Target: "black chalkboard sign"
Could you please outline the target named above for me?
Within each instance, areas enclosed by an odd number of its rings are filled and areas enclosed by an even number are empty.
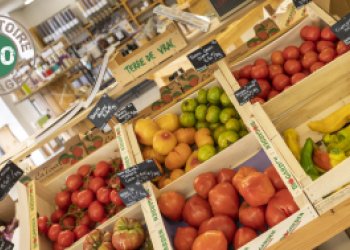
[[[0,237],[0,250],[12,250],[14,248],[14,244],[13,243],[8,241],[2,237]]]
[[[143,199],[149,196],[149,195],[140,182],[137,182],[137,183],[130,185],[126,187],[119,192],[120,197],[122,200],[125,206],[130,206]]]
[[[251,2],[250,0],[210,0],[210,2],[217,14],[221,19],[226,17],[232,13],[242,5],[246,3]]]
[[[211,42],[197,50],[187,55],[187,57],[190,61],[197,71],[202,71],[212,64],[218,61],[226,56],[224,52],[216,40],[211,41]]]
[[[143,183],[149,181],[150,181],[159,176],[161,176],[161,173],[156,164],[153,160],[147,160],[143,162],[125,170],[117,174],[120,178],[124,186],[127,186],[133,184],[137,182]]]
[[[127,122],[133,118],[137,115],[137,110],[133,103],[132,103],[127,104],[127,105],[116,112],[115,115],[117,119],[120,123],[124,123]]]
[[[24,173],[24,171],[17,166],[17,165],[10,161],[1,169],[0,174],[0,201],[5,198],[5,197],[11,189],[21,177]]]
[[[107,95],[103,95],[99,101],[90,113],[89,112],[88,119],[98,128],[103,129],[103,128],[108,122],[112,117],[114,115],[118,108],[118,106],[114,100]]]
[[[254,79],[251,81],[246,85],[234,93],[236,98],[240,105],[242,105],[246,103],[260,93],[261,93],[261,89],[257,81],[257,80]]]
[[[345,16],[335,24],[331,27],[333,32],[335,33],[337,37],[341,40],[347,45],[349,45],[350,43],[350,12],[349,14]]]
[[[293,0],[293,2],[295,6],[297,9],[300,8],[305,5],[311,2],[311,0]]]

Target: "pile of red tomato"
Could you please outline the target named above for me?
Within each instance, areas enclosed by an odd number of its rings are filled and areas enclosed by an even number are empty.
[[[55,199],[55,203],[57,208],[51,215],[50,219],[46,216],[40,216],[38,219],[38,228],[40,233],[46,235],[54,244],[54,250],[64,249],[72,245],[77,240],[84,236],[97,226],[111,217],[125,207],[120,197],[118,192],[122,187],[119,177],[116,174],[124,168],[121,164],[114,162],[110,164],[104,161],[100,161],[95,167],[88,165],[82,165],[75,174],[68,176],[66,180],[64,189],[56,194]]]
[[[270,64],[264,59],[257,59],[253,65],[246,65],[239,70],[232,72],[241,87],[246,85],[251,79],[256,79],[261,89],[261,93],[251,100],[252,103],[258,102],[263,103],[272,98],[291,86],[297,83],[310,74],[332,61],[338,56],[343,54],[350,50],[350,46],[345,45],[344,41],[339,41],[332,31],[330,27],[321,28],[317,26],[304,26],[300,32],[300,36],[304,41],[299,47],[292,45],[285,48],[281,51],[274,51],[270,56]]]
[[[227,250],[231,244],[237,249],[257,237],[259,233],[266,231],[268,227],[272,227],[298,211],[299,209],[277,172],[273,166],[268,167],[263,173],[252,167],[246,166],[242,166],[237,172],[231,169],[224,168],[216,174],[211,172],[203,173],[196,177],[193,184],[196,194],[186,200],[182,194],[175,192],[166,192],[160,195],[158,202],[159,208],[163,216],[172,221],[183,221],[188,225],[178,227],[174,238],[174,246],[176,250]]]

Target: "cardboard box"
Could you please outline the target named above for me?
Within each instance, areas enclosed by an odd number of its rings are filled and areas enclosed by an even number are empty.
[[[106,144],[112,140],[115,139],[115,134],[112,129],[110,132],[106,133],[102,132],[99,128],[95,128],[94,129],[90,131],[83,135],[79,135],[85,147],[88,154],[92,153],[92,152]]]

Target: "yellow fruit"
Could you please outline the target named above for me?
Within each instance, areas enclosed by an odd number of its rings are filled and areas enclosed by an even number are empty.
[[[157,160],[160,163],[164,163],[165,159],[165,156],[161,155],[155,151],[152,147],[147,147],[149,146],[145,147],[142,151],[143,158],[144,160],[153,159]]]
[[[186,162],[190,155],[191,155],[192,151],[189,145],[184,143],[180,143],[175,147],[173,151],[169,153],[165,159],[165,164],[166,168],[170,169],[170,170],[182,168],[184,165],[185,167]]]
[[[164,186],[166,186],[171,183],[172,183],[172,180],[170,178],[166,178],[168,179],[165,179],[164,184]]]
[[[177,115],[172,113],[167,113],[169,114],[165,114],[156,119],[156,122],[159,127],[163,130],[167,130],[171,132],[173,132],[179,128],[180,126],[180,124],[179,119]]]
[[[174,181],[175,180],[179,178],[180,177],[185,174],[184,170],[180,169],[176,169],[172,171],[170,175],[170,179]]]
[[[160,130],[154,134],[153,141],[153,148],[155,151],[156,152],[162,155],[168,155],[174,148],[177,144],[177,140],[174,134],[169,131],[165,130]]]
[[[152,119],[147,118],[145,119],[140,119],[136,121],[135,128],[135,133],[137,137],[137,140],[142,144],[152,146],[153,142],[153,138],[156,132],[159,131],[160,128],[158,126]]]
[[[164,181],[168,178],[165,176],[161,176],[158,181],[158,188],[160,189],[164,187],[165,187]]]
[[[210,144],[210,145],[214,145],[214,141],[210,134],[211,133],[209,129],[207,128],[200,128],[195,134],[195,141],[198,148],[205,145]]]
[[[175,133],[176,137],[178,141],[178,143],[185,143],[191,145],[195,143],[195,141],[194,139],[196,131],[195,128],[181,128],[175,131]]]
[[[194,151],[190,156],[187,161],[186,163],[185,172],[187,172],[196,167],[200,164],[201,164],[201,163],[198,158],[198,151]]]

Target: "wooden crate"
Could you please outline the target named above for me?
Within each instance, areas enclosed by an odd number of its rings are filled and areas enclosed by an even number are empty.
[[[125,84],[144,74],[160,63],[186,47],[187,43],[183,35],[176,25],[172,23],[168,26],[166,31],[145,44],[145,45],[137,49],[127,56],[123,57],[119,49],[109,61],[109,67],[115,79],[121,84]]]
[[[237,168],[243,165],[250,165],[256,167],[261,171],[271,164],[266,155],[252,133],[251,133],[216,156],[209,160],[203,163],[201,167],[196,168],[186,174],[180,179],[176,180],[171,184],[160,190],[150,184],[149,189],[153,190],[147,204],[142,204],[149,207],[142,210],[145,211],[145,217],[149,219],[147,224],[150,231],[154,246],[154,249],[174,249],[172,244],[175,233],[175,229],[178,225],[172,222],[171,224],[165,219],[161,217],[156,201],[160,194],[169,191],[174,191],[182,193],[187,199],[195,193],[193,186],[193,182],[197,175],[210,171],[217,172],[223,168]],[[299,204],[300,210],[279,224],[269,229],[258,237],[240,248],[247,250],[265,249],[284,238],[288,234],[292,234],[294,231],[308,223],[318,216],[312,205],[307,200],[304,195],[304,204]],[[166,227],[167,234],[163,236],[162,231],[152,230],[157,228],[161,230]],[[162,218],[162,225],[159,224],[159,218]],[[151,211],[153,211],[153,216],[151,216]]]

